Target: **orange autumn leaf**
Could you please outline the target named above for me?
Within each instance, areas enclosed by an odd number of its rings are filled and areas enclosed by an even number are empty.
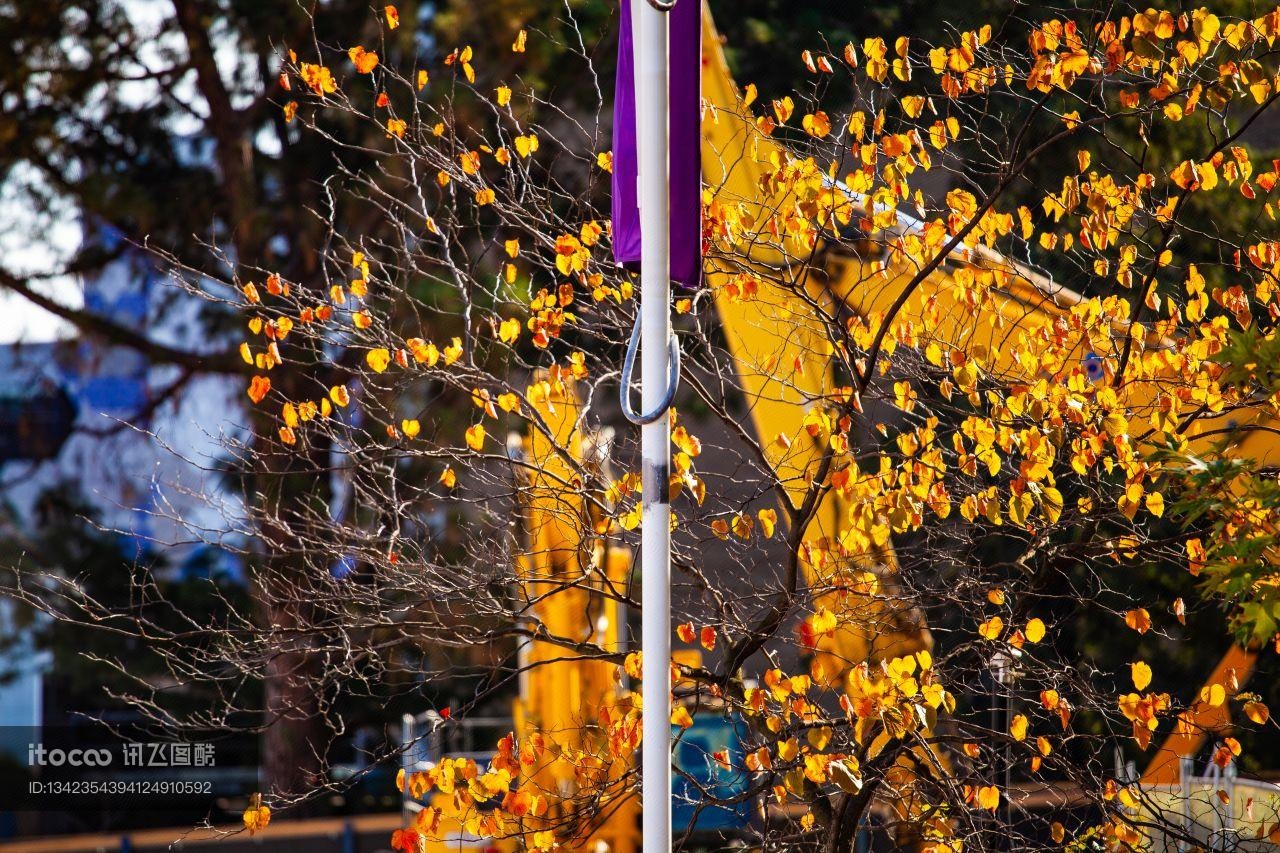
[[[397,28],[400,22],[397,8],[393,5],[386,5],[384,11],[388,29],[393,30]]]
[[[1125,616],[1126,625],[1141,634],[1145,634],[1151,627],[1151,621],[1148,611],[1144,608],[1136,608],[1128,611]]]
[[[245,827],[251,835],[266,828],[270,821],[271,812],[267,806],[259,805],[255,806],[251,804],[243,813],[243,822]]]
[[[370,73],[376,68],[379,63],[379,58],[377,52],[367,51],[361,46],[356,46],[349,49],[347,54],[359,73],[366,74]]]
[[[1262,725],[1266,723],[1269,718],[1269,709],[1264,703],[1257,701],[1249,701],[1244,704],[1243,709],[1246,716],[1253,722],[1258,725]]]
[[[260,403],[265,398],[271,387],[270,378],[256,374],[252,379],[249,387],[247,391],[248,395],[254,404]]]

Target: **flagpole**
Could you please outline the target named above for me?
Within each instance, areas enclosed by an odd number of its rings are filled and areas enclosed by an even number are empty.
[[[631,0],[636,36],[635,66],[638,191],[641,234],[641,401],[645,412],[662,406],[669,382],[670,294],[670,215],[668,101],[668,14],[647,0]],[[670,429],[666,414],[642,426],[642,650],[643,654],[642,853],[668,853],[671,849],[670,662],[670,513],[668,492]]]

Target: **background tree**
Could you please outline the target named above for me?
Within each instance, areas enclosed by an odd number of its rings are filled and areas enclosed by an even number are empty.
[[[279,42],[307,41],[364,21],[364,7],[331,8],[317,30],[303,7],[281,4],[177,2],[144,10],[134,4],[96,3],[20,4],[3,20],[4,68],[0,89],[7,104],[0,134],[6,141],[0,168],[17,206],[58,209],[80,220],[86,236],[78,247],[51,247],[58,264],[46,269],[0,268],[0,287],[73,323],[81,333],[104,344],[135,348],[155,364],[177,366],[179,378],[167,395],[176,398],[195,376],[246,371],[228,335],[236,317],[201,299],[204,339],[178,346],[75,305],[47,288],[67,275],[94,276],[121,253],[144,244],[190,272],[184,283],[190,292],[203,293],[211,282],[196,271],[227,272],[229,263],[269,264],[292,278],[315,274],[325,231],[316,214],[347,215],[330,208],[324,179],[336,150],[320,135],[291,135],[280,110]],[[292,673],[306,666],[305,656],[275,655],[266,698],[265,753],[269,775],[287,788],[313,785],[321,737],[314,697],[294,687]],[[276,496],[324,498],[328,479],[300,471],[265,483],[249,478],[243,495],[251,502]],[[271,530],[252,560],[290,561],[279,530]],[[285,626],[298,615],[278,608],[264,589],[259,624]],[[109,242],[97,238],[107,230],[124,238]],[[39,245],[43,235],[32,232],[25,239]],[[406,31],[403,42],[413,50],[413,36]],[[182,300],[185,291],[173,288],[173,299]]]

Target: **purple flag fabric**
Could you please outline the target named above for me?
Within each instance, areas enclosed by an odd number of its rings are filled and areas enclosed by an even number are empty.
[[[700,127],[701,0],[679,0],[669,15],[669,146],[671,279],[688,287],[697,287],[701,274],[701,150]],[[641,258],[641,234],[637,192],[636,100],[634,86],[634,45],[630,0],[621,0],[621,22],[615,91],[613,137],[612,217],[614,258],[620,264],[636,270]]]

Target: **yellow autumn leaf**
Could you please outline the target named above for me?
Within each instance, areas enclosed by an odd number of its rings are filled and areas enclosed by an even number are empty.
[[[774,100],[772,103],[773,110],[778,120],[779,124],[785,124],[792,114],[794,109],[794,101],[788,96],[778,100]]]
[[[802,126],[806,133],[817,138],[822,138],[828,135],[831,129],[831,123],[826,113],[820,110],[813,114],[806,114],[802,120]]]
[[[1027,624],[1024,633],[1027,640],[1032,643],[1038,643],[1044,638],[1046,631],[1045,623],[1039,618],[1032,618]]]
[[[1064,504],[1063,496],[1057,488],[1050,486],[1044,488],[1041,493],[1042,510],[1046,521],[1052,524],[1059,520]]]
[[[836,615],[823,606],[814,615],[811,620],[811,625],[815,634],[820,636],[830,634],[834,632],[838,624]]]
[[[420,424],[418,420],[414,419],[405,419],[401,421],[401,431],[406,437],[411,439],[416,437],[420,431]]]
[[[901,100],[902,107],[909,118],[915,119],[921,114],[926,103],[926,97],[915,95],[910,96],[904,96]]]
[[[761,527],[761,531],[766,538],[771,538],[774,534],[777,522],[777,514],[775,510],[771,509],[761,509],[757,514]]]
[[[1003,619],[999,616],[994,616],[981,623],[978,629],[979,633],[984,639],[991,640],[996,640],[1000,635],[1004,626]]]
[[[854,139],[860,142],[864,139],[866,132],[866,116],[864,112],[860,111],[854,111],[850,116],[848,124],[850,132]]]
[[[385,348],[376,348],[369,351],[366,355],[366,362],[374,371],[380,373],[385,371],[389,365],[391,359],[390,352]]]
[[[617,519],[619,526],[628,531],[638,529],[642,520],[642,508],[641,504],[637,503],[628,512],[618,515]]]
[[[1151,492],[1146,495],[1145,502],[1147,510],[1157,517],[1162,517],[1164,513],[1165,504],[1163,496],[1160,492]]]
[[[1010,734],[1018,743],[1026,739],[1028,727],[1028,718],[1022,714],[1016,714],[1011,721],[1010,726]]]
[[[465,438],[468,446],[474,451],[478,451],[482,450],[485,438],[485,427],[481,424],[475,424],[466,430]]]
[[[682,705],[678,705],[673,709],[670,719],[671,724],[678,726],[682,729],[689,729],[693,724],[692,719],[687,709]]]
[[[456,484],[456,474],[452,468],[447,465],[439,478],[439,482],[443,484],[448,489],[452,489]]]
[[[507,86],[503,85],[496,88],[496,100],[499,107],[506,107],[510,102],[512,90]]]
[[[1225,689],[1221,683],[1215,683],[1214,684],[1203,687],[1200,694],[1201,701],[1207,702],[1211,707],[1220,707],[1226,702],[1226,694]]]
[[[700,440],[695,436],[688,432],[684,426],[677,426],[672,432],[671,441],[682,451],[691,457],[696,457],[700,455],[702,448]]]
[[[1138,661],[1131,664],[1131,678],[1136,689],[1140,691],[1145,690],[1152,680],[1152,671],[1149,665],[1142,661]]]
[[[1000,799],[1000,794],[999,789],[994,786],[983,786],[978,790],[976,798],[979,808],[994,812],[999,807]]]
[[[516,318],[508,318],[500,324],[498,333],[500,340],[508,344],[514,343],[519,337],[521,329],[521,323]]]
[[[534,134],[530,134],[515,137],[514,143],[518,154],[522,159],[527,158],[533,153],[538,150],[538,137]]]

